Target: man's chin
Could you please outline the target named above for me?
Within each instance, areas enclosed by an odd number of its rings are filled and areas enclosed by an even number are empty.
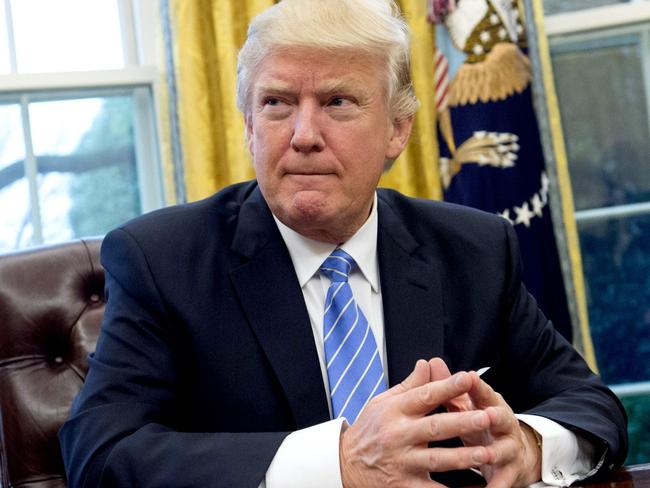
[[[308,225],[316,223],[324,223],[331,220],[335,216],[335,212],[332,212],[330,205],[334,198],[323,191],[317,190],[303,190],[294,194],[291,207],[289,211],[293,220],[301,221]]]
[[[270,203],[271,210],[280,221],[300,234],[313,239],[326,242],[343,242],[354,233],[367,217],[367,212],[359,217],[350,213],[352,206],[347,197],[336,191],[321,190],[304,190],[294,191],[289,198],[274,198]]]
[[[292,229],[302,235],[320,241],[330,241],[329,232],[335,232],[341,225],[341,213],[336,211],[327,203],[333,201],[327,198],[320,192],[305,191],[294,194],[294,198],[286,205],[281,205],[271,209],[279,220]]]

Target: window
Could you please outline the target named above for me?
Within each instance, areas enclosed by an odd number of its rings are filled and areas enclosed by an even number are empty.
[[[577,223],[584,267],[591,332],[601,374],[623,401],[630,417],[631,448],[627,463],[638,463],[650,461],[650,378],[650,198],[650,1],[579,0],[568,2],[545,0],[547,14],[546,27],[550,42],[553,67],[572,181]]]
[[[629,3],[635,0],[569,0],[571,1],[563,0],[544,0],[544,8],[547,15],[582,10],[597,7],[623,3]],[[586,14],[591,15],[588,11]]]
[[[154,118],[153,97],[157,73],[153,61],[153,22],[157,15],[155,1],[128,0],[0,0],[0,252],[38,244],[64,241],[75,237],[101,235],[126,220],[163,204]]]

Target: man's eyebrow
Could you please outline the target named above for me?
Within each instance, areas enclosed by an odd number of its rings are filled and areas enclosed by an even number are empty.
[[[290,85],[283,83],[280,82],[276,83],[267,83],[256,86],[255,92],[260,93],[285,94],[289,94],[294,92]]]
[[[363,89],[358,84],[355,84],[353,80],[341,80],[339,79],[337,80],[326,81],[319,85],[317,89],[317,93],[325,95],[337,93],[344,93],[357,92]]]

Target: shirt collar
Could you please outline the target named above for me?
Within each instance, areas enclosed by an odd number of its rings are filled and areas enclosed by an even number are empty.
[[[318,272],[323,262],[337,246],[330,243],[326,243],[310,239],[298,233],[281,222],[277,217],[273,215],[275,222],[289,251],[301,288]],[[379,274],[377,256],[377,237],[378,227],[377,196],[375,192],[372,210],[367,220],[349,240],[338,246],[355,259],[359,269],[371,286],[374,292],[379,292]]]

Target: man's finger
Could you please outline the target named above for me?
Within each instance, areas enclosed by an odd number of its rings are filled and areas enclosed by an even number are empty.
[[[510,468],[505,468],[498,471],[490,480],[486,487],[487,488],[512,488],[515,484],[517,477],[516,469]]]
[[[502,396],[493,390],[491,386],[481,379],[476,372],[471,372],[469,373],[472,378],[474,386],[469,393],[469,397],[475,406],[482,409],[492,406],[502,406],[506,404]]]
[[[451,372],[443,359],[437,357],[430,360],[428,364],[429,364],[431,380],[436,381],[442,380],[451,377]],[[470,398],[466,393],[445,403],[444,405],[449,411],[458,412],[474,410],[475,408]]]
[[[432,480],[428,476],[428,471],[426,474],[426,478],[418,477],[411,480],[404,480],[404,486],[416,488],[447,488],[446,486],[438,483]]]
[[[440,405],[452,399],[469,391],[472,387],[472,381],[468,373],[464,372],[460,372],[445,380],[427,383],[427,384],[413,388],[404,393],[401,407],[401,411],[407,415],[425,415]]]
[[[423,359],[419,359],[416,363],[412,372],[400,385],[404,391],[409,390],[416,387],[424,385],[430,382],[430,372],[428,368],[428,363]]]
[[[409,468],[417,471],[422,470],[426,470],[429,472],[443,472],[453,470],[460,470],[481,466],[489,456],[484,446],[478,446],[476,447],[438,448],[425,448],[414,450],[406,462]]]
[[[510,408],[506,405],[498,407],[488,407],[484,412],[490,417],[490,432],[497,435],[502,434],[510,434],[519,429],[519,422]]]
[[[431,379],[432,381],[436,381],[440,380],[445,379],[451,376],[451,373],[444,360],[438,357],[430,359],[428,364],[429,364]]]
[[[427,384],[430,380],[430,373],[427,361],[421,359],[416,362],[413,370],[408,377],[399,384],[394,386],[376,397],[377,398],[388,397],[403,393],[411,389]]]
[[[487,447],[488,457],[485,463],[494,466],[503,466],[508,464],[518,457],[520,445],[511,437],[503,437],[496,440]]]
[[[490,420],[488,415],[482,411],[470,411],[472,412],[448,413],[441,413],[435,414],[418,419],[409,426],[408,431],[404,432],[404,440],[410,444],[416,445],[427,443],[433,441],[440,441],[457,437],[463,437],[473,434],[478,434],[485,429],[489,427]]]

